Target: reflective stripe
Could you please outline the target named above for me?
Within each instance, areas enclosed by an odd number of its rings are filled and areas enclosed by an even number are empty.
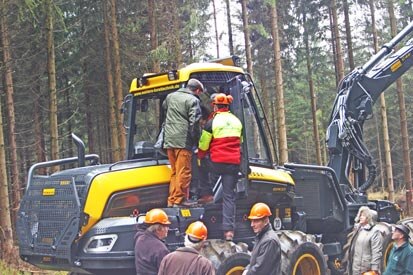
[[[209,149],[210,143],[212,139],[212,133],[209,132],[205,130],[202,130],[202,133],[199,142],[199,149],[204,150],[202,151],[207,151]]]
[[[217,113],[213,120],[212,127],[212,131],[214,138],[235,137],[240,137],[241,135],[242,129],[242,125],[239,119],[235,116],[229,112],[225,112],[221,113]]]

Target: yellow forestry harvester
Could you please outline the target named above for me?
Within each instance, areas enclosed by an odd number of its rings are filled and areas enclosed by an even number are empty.
[[[138,223],[138,217],[153,208],[163,208],[172,222],[166,243],[171,251],[183,245],[186,227],[193,221],[202,220],[208,228],[208,244],[202,252],[214,263],[218,274],[240,274],[248,262],[254,236],[247,218],[251,206],[258,201],[268,204],[272,210],[271,222],[282,243],[282,274],[345,274],[346,243],[351,241],[351,230],[359,207],[366,206],[377,211],[380,231],[383,235],[384,267],[391,246],[390,233],[392,223],[403,223],[412,228],[412,220],[400,220],[400,212],[397,206],[386,200],[368,201],[366,189],[373,184],[376,172],[372,159],[362,139],[364,121],[371,117],[373,105],[381,93],[413,65],[413,43],[407,43],[394,53],[393,48],[413,31],[412,22],[366,63],[346,76],[339,85],[327,133],[327,143],[330,158],[328,166],[296,164],[275,165],[270,132],[257,89],[249,75],[236,65],[237,57],[202,63],[195,63],[180,69],[157,74],[148,74],[133,80],[124,102],[125,127],[127,131],[127,147],[124,161],[111,164],[100,164],[98,155],[86,155],[84,143],[73,134],[74,140],[78,147],[78,156],[35,164],[30,168],[26,191],[19,210],[17,226],[21,259],[44,269],[72,271],[72,273],[113,274],[136,274],[134,263],[134,236]],[[204,104],[211,94],[223,89],[234,98],[230,110],[243,122],[242,164],[236,190],[237,194],[236,231],[234,243],[222,241],[222,202],[221,179],[216,179],[213,203],[186,208],[166,208],[170,175],[170,165],[163,151],[153,148],[164,116],[161,106],[167,95],[186,85],[189,78],[196,78],[205,85],[206,94],[200,97]],[[76,164],[76,168],[66,169],[46,176],[36,173],[40,168]],[[354,172],[355,184],[350,184],[348,177],[350,167],[358,167]]]

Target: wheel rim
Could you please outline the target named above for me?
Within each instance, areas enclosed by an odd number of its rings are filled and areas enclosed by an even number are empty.
[[[318,262],[316,258],[313,255],[309,254],[303,254],[296,262],[294,266],[293,273],[291,274],[296,275],[321,275],[320,267]]]
[[[390,243],[386,248],[384,252],[384,256],[383,254],[385,260],[384,261],[384,265],[383,269],[385,269],[387,267],[388,259],[390,252],[393,247],[393,243]]]
[[[241,275],[245,269],[245,267],[241,266],[236,266],[232,268],[226,272],[226,275]]]

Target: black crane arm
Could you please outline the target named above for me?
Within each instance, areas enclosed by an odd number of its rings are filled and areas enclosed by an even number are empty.
[[[364,66],[357,68],[350,73],[340,82],[326,135],[326,140],[330,158],[328,166],[332,168],[336,173],[340,183],[350,185],[349,176],[350,169],[353,169],[354,175],[354,185],[359,192],[365,192],[374,182],[376,175],[376,169],[371,156],[363,141],[363,127],[364,121],[372,117],[373,106],[382,92],[408,70],[413,64],[413,38],[408,41],[405,45],[396,52],[394,52],[395,46],[413,32],[413,21],[389,42],[382,47],[380,51],[373,56]]]

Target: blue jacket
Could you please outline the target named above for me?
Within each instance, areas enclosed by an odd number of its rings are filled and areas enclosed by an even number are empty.
[[[395,243],[390,253],[386,269],[383,275],[409,275],[413,274],[413,247],[407,242],[402,245],[398,248]]]

